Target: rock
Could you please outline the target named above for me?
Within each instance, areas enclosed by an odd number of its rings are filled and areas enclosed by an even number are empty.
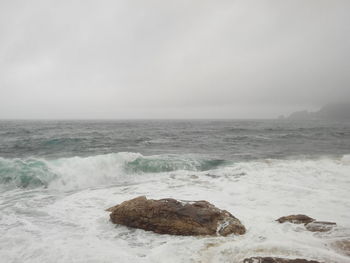
[[[243,260],[243,263],[320,263],[320,262],[312,260],[300,259],[288,259],[284,258],[268,257],[252,257]]]
[[[114,207],[111,207],[105,210],[105,211],[112,212],[116,209],[117,206],[112,206]]]
[[[280,223],[291,222],[289,223],[300,224],[304,224],[306,229],[312,232],[325,232],[330,231],[335,225],[336,227],[336,223],[332,222],[321,221],[317,221],[314,219],[305,215],[298,214],[300,215],[291,215],[283,217],[280,218],[276,220]]]
[[[275,221],[278,221],[280,223],[291,222],[289,223],[300,224],[307,224],[312,222],[316,220],[312,218],[305,215],[300,214],[298,215],[291,215],[283,217],[280,218]]]
[[[196,201],[192,202],[186,201],[180,201],[173,199],[165,199],[157,200],[147,199],[144,195],[130,200],[126,201],[116,206],[112,207],[106,210],[111,211],[110,218],[113,223],[155,232],[160,234],[183,235],[219,235],[226,236],[230,234],[242,235],[247,231],[240,221],[227,211],[218,209],[213,205],[206,201]]]
[[[332,230],[333,227],[336,226],[336,223],[332,222],[318,221],[314,221],[305,225],[306,229],[312,232],[326,232]]]
[[[350,239],[341,239],[343,240],[338,240],[332,243],[331,246],[336,250],[345,255],[350,256]]]
[[[331,120],[341,120],[345,121],[350,120],[350,103],[334,103],[332,104],[328,104],[323,107],[318,111],[313,112],[309,112],[305,110],[292,113],[288,118],[289,119],[296,119],[301,120],[299,119],[308,120],[318,120],[322,119]]]

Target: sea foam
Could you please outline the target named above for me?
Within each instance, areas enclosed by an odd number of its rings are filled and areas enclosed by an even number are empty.
[[[275,256],[291,258],[301,257],[326,262],[346,263],[350,259],[340,252],[331,248],[331,243],[337,239],[350,236],[349,174],[350,165],[341,158],[298,159],[288,160],[265,159],[256,161],[231,163],[213,167],[209,170],[193,169],[177,169],[157,171],[131,172],[124,167],[140,158],[155,160],[166,159],[172,164],[172,156],[144,156],[136,153],[119,153],[86,157],[65,158],[53,160],[33,160],[1,159],[2,167],[23,169],[27,165],[33,169],[32,175],[42,176],[40,171],[52,173],[53,179],[45,186],[12,188],[1,192],[2,196],[0,222],[0,256],[6,262],[83,262],[87,260],[91,262],[144,262],[241,262],[244,258],[254,256]],[[141,194],[153,199],[170,198],[189,200],[206,200],[218,207],[226,210],[238,217],[247,228],[247,232],[244,236],[212,237],[183,237],[163,235],[114,225],[109,222],[109,216],[105,209]],[[308,231],[301,225],[279,224],[275,221],[278,217],[296,213],[302,213],[321,220],[337,222],[337,227],[329,233],[313,233]],[[192,162],[195,157],[188,157]],[[181,157],[173,156],[177,160]]]

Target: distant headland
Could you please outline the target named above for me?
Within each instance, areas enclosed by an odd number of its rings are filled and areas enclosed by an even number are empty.
[[[294,112],[285,119],[298,120],[317,120],[321,119],[334,120],[349,120],[350,122],[350,103],[342,103],[340,104],[329,104],[323,107],[318,111],[312,112],[306,110]],[[283,118],[282,116],[279,118]]]

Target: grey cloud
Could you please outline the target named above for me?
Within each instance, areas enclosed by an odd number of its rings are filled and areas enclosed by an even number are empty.
[[[258,118],[271,117],[297,109],[317,107],[327,103],[350,98],[350,64],[349,60],[350,32],[350,2],[340,0],[330,1],[320,0],[300,1],[249,1],[128,1],[5,1],[0,4],[0,118],[205,118]]]

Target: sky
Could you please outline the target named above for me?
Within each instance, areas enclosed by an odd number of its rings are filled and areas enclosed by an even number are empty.
[[[317,109],[323,105],[350,99],[350,0],[254,0],[229,1],[221,0],[146,0],[84,0],[38,1],[12,0],[0,2],[0,119],[75,119],[230,118],[272,118],[298,110]]]

